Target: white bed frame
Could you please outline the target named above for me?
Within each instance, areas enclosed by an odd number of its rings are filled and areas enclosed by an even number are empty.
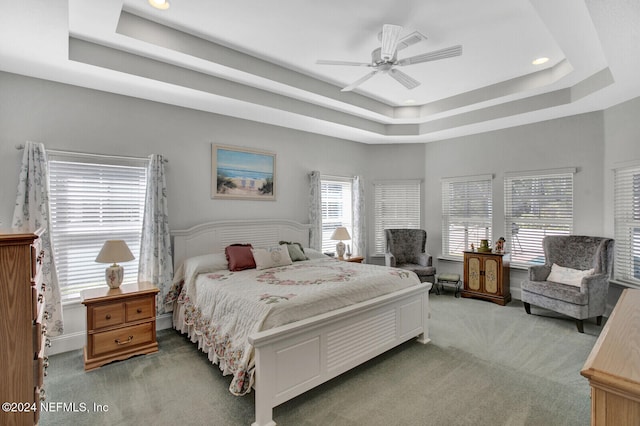
[[[275,426],[272,416],[273,408],[345,372],[414,337],[421,343],[428,344],[429,292],[431,283],[422,283],[413,287],[310,318],[254,334],[249,337],[250,343],[254,346],[256,359],[255,396],[255,421],[252,426]],[[174,261],[176,266],[189,257],[209,253],[222,252],[227,245],[235,243],[250,243],[255,247],[275,245],[281,240],[299,242],[305,247],[309,246],[310,226],[287,220],[262,220],[258,221],[222,221],[205,223],[185,230],[173,231],[174,241]]]

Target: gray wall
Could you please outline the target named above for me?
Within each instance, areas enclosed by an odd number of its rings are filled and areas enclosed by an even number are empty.
[[[203,221],[233,218],[287,218],[304,222],[308,221],[307,174],[313,170],[340,176],[361,175],[365,183],[366,215],[370,245],[373,237],[373,181],[388,179],[423,179],[423,225],[428,232],[428,249],[436,258],[441,252],[441,178],[493,173],[494,238],[503,234],[503,178],[505,172],[554,168],[575,167],[574,228],[576,233],[613,236],[612,190],[612,168],[619,163],[640,158],[640,98],[607,110],[472,136],[426,144],[368,145],[112,94],[0,72],[0,226],[10,226],[22,153],[14,146],[28,140],[38,141],[53,149],[133,156],[145,156],[158,152],[170,159],[167,168],[171,229],[181,229]],[[210,155],[212,142],[268,150],[277,153],[277,201],[259,202],[233,200],[211,200],[210,195]],[[68,332],[83,338],[84,320],[82,306],[65,307]],[[463,272],[460,262],[437,261],[438,272],[452,271]],[[513,297],[519,297],[519,283],[525,271],[513,270],[511,278]],[[614,304],[621,290],[613,285],[609,304]]]

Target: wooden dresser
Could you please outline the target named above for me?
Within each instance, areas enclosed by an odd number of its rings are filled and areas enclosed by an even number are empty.
[[[44,253],[40,246],[40,236],[43,230],[13,229],[0,229],[0,401],[3,405],[0,415],[0,424],[4,426],[15,425],[32,425],[38,422],[41,397],[44,398],[43,380],[46,361],[44,354],[46,328],[43,323],[44,315],[44,287],[41,270]]]
[[[461,293],[462,297],[470,297],[488,300],[503,306],[511,301],[510,286],[510,271],[509,262],[510,258],[509,254],[503,253],[490,253],[474,252],[464,251],[464,286]]]
[[[149,282],[141,282],[136,284],[125,284],[116,289],[109,289],[106,284],[103,288],[90,289],[82,292],[83,303],[87,310],[87,344],[84,350],[84,370],[91,370],[116,360],[123,360],[132,356],[157,352],[158,348],[156,337],[156,294],[160,291]]]
[[[588,379],[591,387],[591,425],[598,426],[640,426],[640,290],[625,289],[622,294],[581,371],[582,375]]]

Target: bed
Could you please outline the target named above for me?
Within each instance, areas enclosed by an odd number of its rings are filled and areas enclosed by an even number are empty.
[[[173,309],[174,328],[188,335],[225,374],[235,374],[229,390],[241,395],[252,388],[255,392],[255,426],[276,425],[271,416],[273,408],[412,338],[423,344],[428,343],[428,309],[430,283],[420,283],[415,276],[390,268],[331,260],[308,248],[305,252],[311,259],[272,268],[235,272],[197,267],[204,273],[183,265],[201,264],[199,259],[213,259],[212,253],[222,254],[228,245],[248,242],[255,248],[277,246],[281,241],[296,242],[307,248],[309,244],[310,226],[287,220],[261,220],[257,221],[223,221],[211,222],[172,232],[177,283],[182,280],[185,286],[172,288],[174,296],[167,299]],[[215,297],[231,297],[209,294],[212,285],[225,289],[240,288],[252,279],[269,284],[286,284],[268,287],[275,290],[259,294],[266,316],[257,315],[249,330],[240,334],[242,350],[234,351],[240,355],[231,363],[222,360],[230,357],[215,350],[214,343],[207,345],[207,331],[197,329],[204,316],[209,319],[205,303]],[[315,302],[297,310],[308,311],[306,317],[289,316],[278,309],[296,299],[305,300],[304,289],[315,286],[326,277],[336,277],[347,284],[336,283],[334,278],[327,278],[323,286],[359,294],[352,289],[360,278],[377,291],[373,298],[357,295],[358,299],[331,306],[329,311],[316,311],[310,308],[319,304]],[[234,373],[235,363],[249,366],[243,375]],[[294,289],[295,297],[278,291],[286,287]],[[226,307],[225,317],[233,318],[232,313],[240,309]],[[391,274],[404,288],[390,284]],[[243,321],[251,316],[243,314],[234,322]],[[252,291],[247,287],[241,292],[249,297]],[[233,287],[228,284],[231,278],[235,279]],[[312,285],[296,286],[300,282]],[[342,295],[335,300],[346,299]],[[192,315],[197,308],[198,316]],[[277,303],[286,299],[288,303]]]

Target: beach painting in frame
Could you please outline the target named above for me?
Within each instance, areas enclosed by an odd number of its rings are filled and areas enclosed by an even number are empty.
[[[212,144],[212,198],[267,200],[275,200],[275,183],[276,157],[274,153],[250,149]]]

